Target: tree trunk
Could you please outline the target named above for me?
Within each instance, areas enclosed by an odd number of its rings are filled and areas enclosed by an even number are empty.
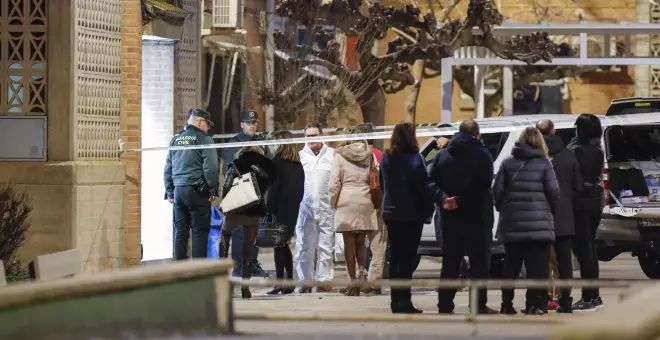
[[[416,110],[417,104],[419,97],[423,79],[423,72],[425,68],[426,61],[423,59],[415,61],[413,65],[412,75],[415,79],[415,83],[412,87],[411,85],[406,103],[407,121],[412,123],[416,123]]]
[[[379,84],[375,83],[376,88],[372,95],[361,97],[364,99],[358,98],[358,102],[362,111],[363,119],[365,123],[371,123],[375,126],[380,126],[384,124],[384,120],[386,100],[385,92]],[[377,148],[382,150],[383,146],[383,140],[375,140],[373,145]]]

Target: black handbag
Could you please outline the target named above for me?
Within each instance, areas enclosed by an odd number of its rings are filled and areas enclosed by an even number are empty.
[[[283,247],[289,242],[289,238],[287,235],[287,226],[277,222],[274,215],[268,214],[262,219],[255,243],[258,248],[272,248]]]

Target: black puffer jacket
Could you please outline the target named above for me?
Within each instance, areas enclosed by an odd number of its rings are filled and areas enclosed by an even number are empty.
[[[555,237],[553,216],[559,196],[559,189],[556,177],[550,160],[544,156],[543,152],[524,144],[517,143],[512,152],[512,156],[503,161],[496,177],[493,190],[496,207],[500,214],[498,229],[499,238],[505,243],[531,240],[538,241],[553,241]]]
[[[604,166],[604,154],[601,148],[600,139],[586,140],[580,140],[575,136],[566,148],[575,155],[578,162],[583,182],[583,188],[581,194],[574,199],[574,206],[577,211],[587,211],[602,210],[604,202],[604,190],[602,181]]]
[[[266,199],[266,203],[268,212],[275,215],[277,221],[287,226],[287,230],[289,237],[293,236],[301,201],[303,196],[305,175],[303,167],[301,163],[283,159],[279,154],[272,159],[277,173],[277,180],[269,186]]]
[[[546,142],[560,189],[560,197],[557,206],[557,210],[554,217],[555,227],[555,236],[558,237],[575,235],[573,203],[573,199],[581,193],[582,189],[582,179],[577,161],[574,155],[564,147],[564,143],[559,136],[544,136]]]
[[[262,217],[266,215],[266,210],[264,197],[269,185],[276,180],[277,173],[272,161],[260,153],[250,150],[250,146],[242,149],[236,154],[236,158],[231,164],[227,170],[224,179],[222,197],[226,196],[231,188],[234,178],[252,171],[256,175],[259,189],[262,196],[261,203],[244,210],[234,212],[241,215],[253,217]]]

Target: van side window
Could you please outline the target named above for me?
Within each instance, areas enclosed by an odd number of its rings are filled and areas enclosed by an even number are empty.
[[[574,128],[569,128],[567,129],[557,129],[556,131],[556,135],[560,137],[565,146],[569,144],[571,140],[575,137],[576,133]]]
[[[491,154],[494,162],[501,152],[503,147],[507,140],[509,136],[509,132],[500,132],[498,133],[488,133],[482,135],[482,140],[484,144],[487,149]],[[437,149],[433,148],[426,153],[426,149],[422,151],[422,155],[426,154],[425,159],[427,164],[433,161],[437,155],[438,151]]]
[[[503,147],[507,140],[509,136],[509,132],[501,132],[497,133],[490,133],[482,134],[482,140],[484,144],[487,149],[491,154],[493,161],[495,161],[501,152]]]

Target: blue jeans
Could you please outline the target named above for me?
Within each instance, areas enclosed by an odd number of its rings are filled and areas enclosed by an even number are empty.
[[[242,263],[243,265],[242,252],[244,230],[241,226],[232,230],[232,236],[231,245],[232,243],[231,252],[231,256],[235,263],[235,265],[233,269],[232,276],[238,277],[242,277]],[[253,253],[253,260],[256,264],[258,255],[259,249],[258,247],[254,246]]]

